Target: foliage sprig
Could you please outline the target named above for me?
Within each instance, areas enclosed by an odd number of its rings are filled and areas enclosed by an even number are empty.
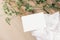
[[[5,0],[5,2],[3,6],[4,11],[8,16],[12,16],[14,13],[16,15],[20,14],[21,15],[25,13],[21,13],[21,11],[20,10],[23,5],[25,8],[24,10],[28,12],[32,12],[34,10],[34,7],[28,3],[29,1],[33,1],[35,3],[35,6],[39,7],[37,5],[43,4],[46,3],[45,5],[42,6],[43,7],[43,10],[49,14],[49,12],[47,11],[46,6],[49,9],[49,8],[52,8],[52,9],[54,8],[57,9],[57,10],[60,9],[60,8],[56,5],[57,2],[60,2],[60,0],[55,0],[55,2],[51,4],[49,4],[47,3],[47,0],[34,0],[34,1],[33,0],[27,0],[25,1],[25,0],[18,0],[16,1],[14,0],[14,1],[10,0],[9,1]],[[9,24],[10,22],[11,21],[9,17],[6,18],[7,23]],[[12,6],[13,4],[10,4],[10,3],[14,2],[16,5],[17,10],[15,9],[15,7]],[[36,4],[38,4],[36,5]],[[17,11],[17,10],[19,10]],[[27,2],[26,2],[27,1]]]

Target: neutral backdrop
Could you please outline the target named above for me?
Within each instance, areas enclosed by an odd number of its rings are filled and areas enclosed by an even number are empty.
[[[11,17],[11,25],[8,25],[5,20],[5,19],[7,16],[3,11],[2,6],[3,2],[2,4],[3,0],[0,0],[0,40],[35,40],[35,38],[30,34],[32,33],[28,32],[24,33],[23,30],[21,19],[21,17],[19,16],[15,16]]]

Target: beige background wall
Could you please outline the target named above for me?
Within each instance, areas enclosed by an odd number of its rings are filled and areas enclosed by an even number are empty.
[[[24,33],[23,30],[20,18],[21,17],[17,16],[13,18],[11,22],[11,23],[10,27],[3,19],[3,18],[0,17],[0,37],[4,39],[2,40],[34,40],[34,39],[31,34],[30,32]]]
[[[22,25],[21,21],[21,17],[19,16],[13,16],[11,20],[11,25],[8,25],[5,20],[5,18],[8,16],[3,12],[2,7],[2,3],[3,5],[2,0],[0,0],[0,40],[35,40],[34,36],[33,38],[30,32],[25,33],[24,34]]]

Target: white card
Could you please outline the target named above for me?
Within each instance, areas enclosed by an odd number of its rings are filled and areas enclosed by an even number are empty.
[[[42,26],[42,28],[45,27],[46,27],[46,25],[43,12],[41,12],[39,13],[33,14],[25,16],[23,16],[21,17],[23,26],[24,32],[31,31],[35,30],[40,28],[40,30]]]

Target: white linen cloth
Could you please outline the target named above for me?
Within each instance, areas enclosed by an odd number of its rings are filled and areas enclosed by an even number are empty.
[[[32,35],[36,37],[36,40],[60,40],[60,16],[59,12],[57,12],[51,15],[49,14],[43,14],[43,17],[44,20],[42,24],[46,25],[44,26],[40,26],[40,25],[36,27],[38,28],[34,27],[37,29],[31,28],[35,30],[28,30],[31,31]],[[42,21],[42,19],[41,20],[40,18],[40,22]],[[38,21],[36,19],[36,21],[34,23]],[[42,17],[42,15],[41,17],[40,15],[41,19]],[[26,30],[25,32],[27,32]],[[39,17],[38,16],[38,18],[39,18]],[[26,22],[27,22],[27,21],[26,20]],[[25,25],[25,27],[26,27],[26,26]],[[33,27],[33,26],[32,25],[32,27]],[[24,28],[24,27],[23,26],[23,28]],[[39,23],[39,24],[40,24],[40,23]]]

